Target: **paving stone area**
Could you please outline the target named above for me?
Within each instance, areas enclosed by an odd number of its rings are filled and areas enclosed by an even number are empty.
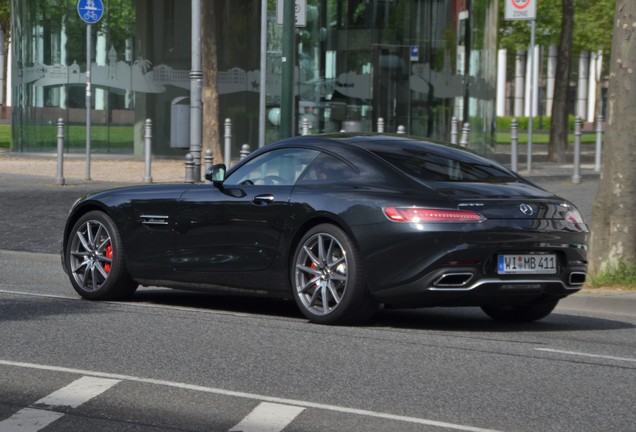
[[[50,178],[34,177],[25,175],[0,173],[0,201],[2,210],[0,212],[0,249],[53,253],[57,253],[61,250],[63,230],[67,214],[71,206],[79,197],[102,190],[124,184],[102,182],[64,186],[55,185]]]

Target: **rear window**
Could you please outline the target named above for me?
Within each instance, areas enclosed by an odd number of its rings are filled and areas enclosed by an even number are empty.
[[[413,149],[404,149],[400,152],[376,150],[372,152],[402,171],[420,180],[427,181],[442,181],[498,183],[516,181],[516,177],[504,168],[497,166],[482,158],[462,153],[461,158],[453,158],[451,154],[456,152],[449,152],[445,154]]]

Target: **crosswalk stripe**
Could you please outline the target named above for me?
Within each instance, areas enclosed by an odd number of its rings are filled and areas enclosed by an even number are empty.
[[[61,406],[67,406],[72,408],[76,408],[91,399],[101,394],[119,382],[120,380],[85,376],[37,401],[34,405]]]
[[[294,406],[264,402],[259,404],[256,408],[235,426],[229,432],[278,432],[282,430],[298,416],[305,408]]]
[[[106,391],[120,381],[115,379],[101,378],[85,376],[81,378],[37,401],[34,405],[43,405],[49,407],[67,407],[76,408],[84,403]],[[63,416],[64,414],[49,410],[29,408],[24,408],[16,413],[11,417],[0,422],[0,432],[35,432],[39,431]]]
[[[5,432],[37,432],[62,417],[64,414],[51,411],[41,410],[29,408],[24,408],[9,418],[0,422],[0,431]]]
[[[31,369],[87,375],[118,380],[157,385],[226,396],[291,405],[306,408],[313,408],[352,415],[417,424],[470,432],[499,432],[495,430],[416,417],[399,415],[361,409],[328,404],[249,393],[191,384],[134,376],[56,366],[12,361],[0,359],[0,365],[18,367]]]

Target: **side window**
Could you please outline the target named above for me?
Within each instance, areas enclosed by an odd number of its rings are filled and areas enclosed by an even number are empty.
[[[336,183],[345,182],[356,177],[357,173],[353,167],[341,160],[333,156],[322,153],[313,160],[299,180],[299,184],[315,184]]]
[[[294,185],[301,174],[312,160],[317,156],[319,152],[315,150],[305,149],[278,149],[263,154],[252,160],[231,174],[224,182],[227,185],[274,185],[287,186]]]

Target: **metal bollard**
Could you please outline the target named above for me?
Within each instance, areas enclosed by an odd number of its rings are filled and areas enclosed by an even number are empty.
[[[384,119],[381,117],[379,117],[377,121],[377,133],[384,133]]]
[[[451,144],[457,145],[458,143],[457,139],[458,135],[458,122],[457,118],[453,116],[451,120],[451,129],[450,140]]]
[[[310,126],[309,125],[309,121],[305,116],[302,120],[302,136],[306,136],[309,135]]]
[[[240,160],[242,160],[248,156],[250,154],[251,150],[249,144],[243,144],[241,148],[240,155]]]
[[[603,123],[603,117],[600,113],[597,119],[596,136],[596,141],[595,164],[595,172],[600,172],[601,166],[601,155],[602,145]]]
[[[574,133],[575,137],[574,148],[574,172],[572,178],[572,182],[576,184],[581,183],[580,166],[581,138],[581,119],[578,115],[575,120],[575,129]]]
[[[463,125],[461,138],[460,141],[460,146],[465,147],[469,146],[468,145],[469,139],[470,126],[468,122],[465,122]]]
[[[145,131],[144,135],[145,145],[145,172],[144,183],[152,183],[151,168],[151,158],[152,136],[152,123],[151,119],[146,119],[145,124]]]
[[[511,122],[511,170],[517,172],[518,170],[518,122],[516,118],[513,118]]]
[[[185,157],[185,180],[183,180],[187,183],[194,183],[195,181],[195,165],[194,158],[192,154],[193,153],[187,153]]]
[[[231,160],[231,120],[227,117],[224,124],[224,159],[226,167],[230,168]]]
[[[59,118],[57,124],[57,171],[56,184],[61,185],[65,185],[65,180],[63,174],[63,166],[64,154],[63,156],[64,148],[64,122],[62,118]]]
[[[205,170],[207,171],[208,169],[212,167],[213,163],[213,154],[212,150],[208,148],[205,152],[204,161]]]
[[[403,125],[399,125],[397,129],[397,134],[406,134],[406,130],[404,126]]]

